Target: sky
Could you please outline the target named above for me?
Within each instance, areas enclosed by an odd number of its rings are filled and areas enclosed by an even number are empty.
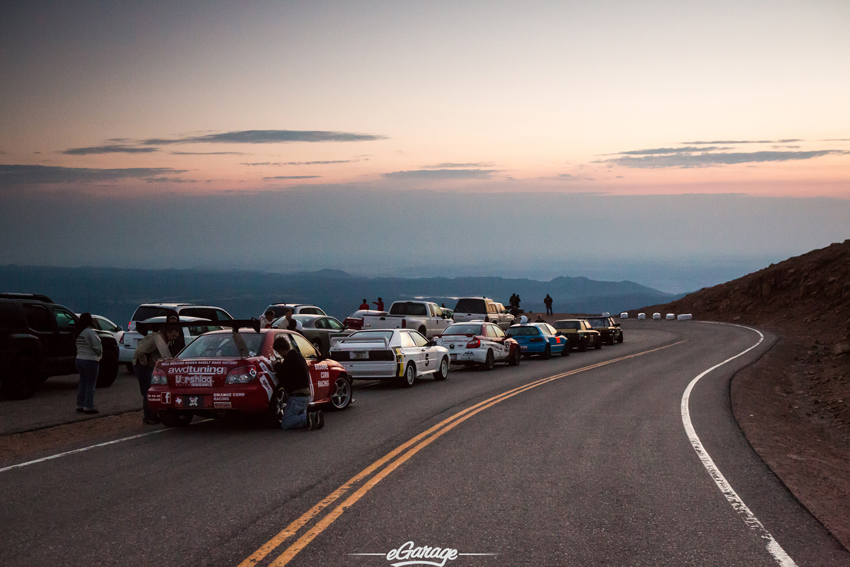
[[[718,283],[850,236],[850,3],[843,0],[786,1],[412,2],[30,2],[0,2],[0,264],[192,268],[258,268],[274,271],[338,268],[362,275],[506,275],[548,279],[561,275],[631,280],[675,293]]]

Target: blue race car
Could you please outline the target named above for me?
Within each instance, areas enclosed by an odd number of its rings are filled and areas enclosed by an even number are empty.
[[[522,355],[528,356],[535,354],[541,355],[543,359],[548,359],[554,354],[560,354],[564,356],[569,356],[570,350],[567,338],[557,335],[557,330],[547,323],[534,323],[530,324],[514,324],[507,331],[507,335],[513,338],[519,343]]]

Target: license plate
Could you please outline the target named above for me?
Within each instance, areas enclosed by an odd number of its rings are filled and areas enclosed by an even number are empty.
[[[352,352],[352,359],[363,360],[368,360],[369,356],[369,352]]]
[[[529,348],[526,346],[521,346],[521,351],[525,351]]]
[[[453,353],[453,354],[449,355],[451,356],[451,360],[456,360],[458,355]]]

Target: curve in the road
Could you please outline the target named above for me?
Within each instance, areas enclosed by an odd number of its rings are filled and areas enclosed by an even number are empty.
[[[694,378],[685,389],[681,402],[682,421],[688,437],[698,457],[724,496],[743,519],[744,523],[760,537],[766,544],[767,549],[781,567],[796,567],[796,564],[778,543],[733,489],[704,447],[697,434],[690,419],[689,402],[691,393],[694,387],[702,378],[716,369],[742,356],[758,347],[764,340],[764,335],[757,330],[748,327],[737,325],[731,325],[749,330],[758,334],[759,339],[754,345],[706,370]]]
[[[507,399],[547,383],[580,373],[663,350],[687,342],[682,340],[671,344],[594,364],[537,380],[487,399],[455,414],[409,440],[367,467],[290,524],[241,563],[238,567],[253,567],[263,560],[273,551],[289,539],[295,536],[306,525],[376,471],[385,465],[387,466],[368,480],[340,504],[330,511],[297,540],[287,548],[271,563],[269,567],[284,567],[302,550],[337,519],[348,508],[357,502],[379,482],[422,449],[469,418]]]

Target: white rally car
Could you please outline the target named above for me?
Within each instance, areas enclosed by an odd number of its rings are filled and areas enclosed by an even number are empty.
[[[431,375],[436,380],[445,380],[448,374],[449,364],[449,349],[436,345],[413,329],[388,329],[359,331],[347,337],[335,337],[331,339],[330,358],[339,362],[344,366],[347,375],[352,379],[396,380],[402,386],[411,387],[420,376]]]
[[[521,350],[516,340],[509,338],[499,326],[493,323],[477,320],[463,323],[456,323],[448,327],[442,334],[435,336],[434,341],[437,345],[445,347],[450,351],[451,364],[479,365],[488,370],[492,369],[496,362],[505,362],[513,366],[518,365],[521,358]]]

